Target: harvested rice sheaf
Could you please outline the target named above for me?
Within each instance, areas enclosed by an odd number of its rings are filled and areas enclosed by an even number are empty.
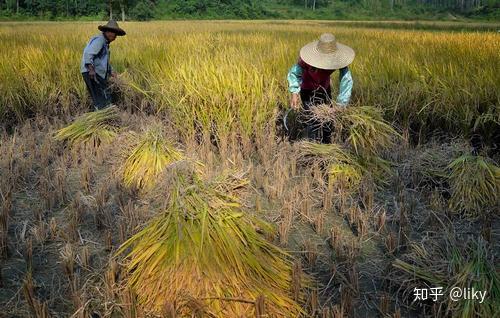
[[[177,314],[183,317],[192,315],[196,312],[211,317],[244,317],[254,316],[255,307],[253,302],[261,295],[265,297],[266,313],[271,317],[298,317],[301,313],[300,306],[291,297],[292,267],[289,255],[268,241],[256,231],[256,227],[262,228],[268,226],[264,222],[256,220],[243,210],[237,190],[246,185],[247,181],[240,177],[222,177],[208,181],[204,180],[196,173],[187,173],[183,172],[171,177],[167,193],[163,195],[163,200],[160,214],[135,235],[123,244],[118,253],[126,253],[127,284],[137,292],[139,303],[148,310],[158,312],[168,304],[174,304]]]
[[[103,142],[109,142],[116,136],[117,130],[117,124],[119,117],[118,108],[115,106],[111,106],[104,109],[86,113],[74,120],[73,123],[57,131],[54,139],[61,141],[66,141],[71,145],[82,143],[91,143],[97,145]]]
[[[393,145],[395,138],[401,137],[392,126],[383,119],[381,110],[377,108],[369,106],[349,107],[345,108],[333,105],[321,105],[311,109],[312,118],[317,121],[324,124],[333,123],[337,141],[341,136],[346,136],[346,140],[357,155],[368,155],[372,156],[378,154],[381,150],[386,149]]]
[[[337,187],[347,191],[355,191],[363,179],[369,176],[378,183],[385,183],[386,176],[390,174],[390,162],[387,161],[377,156],[359,156],[351,153],[339,144],[322,144],[306,141],[298,143],[298,161],[304,163],[318,163],[325,167],[329,182],[330,187]]]
[[[460,140],[455,140],[449,143],[443,142],[432,142],[417,146],[400,166],[401,173],[404,178],[415,185],[420,188],[443,188],[447,186],[449,175],[448,166],[450,162],[450,158],[457,158],[461,154],[470,151],[468,143]]]
[[[352,162],[354,161],[353,157],[348,150],[344,149],[341,145],[337,144],[324,144],[306,141],[301,142],[297,143],[298,147],[298,158],[299,162],[306,163],[314,162],[322,164],[328,164],[334,161],[339,162]]]
[[[351,164],[341,163],[332,163],[328,168],[328,174],[329,178],[328,180],[330,185],[335,184],[343,184],[345,188],[349,189],[353,189],[358,187],[361,182],[363,176],[362,171],[359,167]]]
[[[500,192],[500,168],[489,159],[482,156],[468,155],[462,155],[451,162],[447,167],[450,171],[449,180],[451,191],[450,207],[458,212],[463,212],[469,215],[476,215],[482,212],[483,208],[491,207],[499,204]]]
[[[438,311],[435,315],[441,317],[447,316],[451,313],[453,317],[469,318],[480,317],[497,317],[500,306],[500,277],[495,267],[495,260],[489,245],[483,239],[471,240],[464,245],[452,240],[448,237],[443,239],[433,237],[417,244],[411,244],[409,252],[400,259],[394,260],[393,265],[397,270],[394,274],[395,283],[408,291],[409,295],[414,295],[414,288],[426,288],[426,286],[437,288],[441,287],[442,296],[436,300],[439,304]],[[451,300],[448,296],[453,289],[458,289],[464,293],[473,291],[486,293],[483,301],[476,299],[470,299]],[[414,297],[408,301],[413,301]]]
[[[173,143],[168,140],[163,132],[161,126],[153,126],[141,135],[132,135],[132,139],[135,140],[133,148],[130,153],[126,154],[126,158],[123,167],[123,181],[126,186],[132,186],[141,189],[149,189],[155,184],[157,176],[169,165],[176,162],[184,159],[182,152],[174,147]]]

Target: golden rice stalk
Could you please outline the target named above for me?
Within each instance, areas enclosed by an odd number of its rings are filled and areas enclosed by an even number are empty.
[[[381,110],[377,108],[369,106],[351,107],[343,108],[338,106],[320,105],[311,109],[312,118],[322,123],[333,123],[337,137],[347,135],[347,141],[358,155],[373,155],[378,154],[380,150],[388,148],[392,146],[394,142],[394,137],[401,137],[392,126],[383,119]]]
[[[175,304],[175,312],[183,318],[197,313],[204,314],[208,317],[243,317],[255,316],[254,301],[264,295],[268,317],[298,317],[303,311],[291,296],[292,266],[289,255],[262,237],[254,228],[255,220],[244,211],[238,197],[230,190],[248,182],[243,180],[225,183],[226,177],[208,181],[202,180],[197,173],[179,173],[171,177],[168,193],[163,196],[162,212],[143,229],[124,243],[117,253],[126,253],[127,284],[137,293],[139,303],[148,310],[158,313],[169,304]]]
[[[133,187],[140,189],[149,189],[155,184],[157,176],[169,165],[184,159],[182,152],[174,147],[172,143],[166,138],[161,126],[154,126],[139,136],[133,136],[136,140],[135,145],[132,150],[128,155],[123,165],[123,181],[126,186]]]
[[[358,188],[362,180],[363,176],[363,172],[359,166],[351,164],[343,163],[332,163],[328,168],[328,178],[329,185],[337,184],[338,185],[342,185],[342,190],[350,190]]]
[[[458,212],[464,212],[469,215],[476,215],[482,211],[485,207],[492,206],[499,203],[500,187],[500,168],[487,158],[481,156],[467,155],[463,155],[454,160],[448,165],[448,169],[450,169],[449,180],[451,191],[450,207]]]
[[[329,104],[322,104],[324,105],[319,105],[310,109],[309,113],[310,112],[314,120],[320,123],[328,123],[334,121],[343,112],[348,109],[344,107],[341,107]]]
[[[117,127],[116,123],[119,118],[118,108],[115,106],[111,106],[104,109],[86,113],[79,117],[71,124],[57,131],[54,139],[61,141],[66,140],[70,145],[74,145],[78,143],[92,143],[96,145],[100,144],[102,142],[108,142],[116,136]]]
[[[297,143],[298,153],[298,160],[303,163],[309,163],[313,162],[327,165],[333,162],[353,162],[353,158],[351,154],[340,145],[336,144],[324,144],[307,141],[302,141]]]

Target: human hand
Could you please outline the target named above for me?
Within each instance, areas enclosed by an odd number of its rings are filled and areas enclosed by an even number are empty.
[[[290,107],[291,105],[292,109],[297,110],[300,108],[300,97],[298,93],[292,93],[290,103]]]
[[[88,71],[90,79],[96,81],[96,73],[94,68],[93,65],[90,65],[86,68],[88,68],[89,72]]]

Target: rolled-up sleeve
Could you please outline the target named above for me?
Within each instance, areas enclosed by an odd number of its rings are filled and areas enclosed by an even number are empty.
[[[339,94],[337,98],[337,104],[346,107],[350,100],[352,92],[353,85],[353,81],[351,73],[347,66],[344,68],[340,69],[339,76],[340,85],[339,86]]]
[[[100,37],[96,37],[92,39],[91,39],[85,48],[83,54],[83,60],[85,65],[91,64],[94,65],[94,58],[99,52],[102,48],[105,43],[105,41]]]
[[[292,93],[299,93],[300,91],[300,87],[302,82],[302,78],[303,70],[301,66],[297,64],[294,64],[290,69],[287,77],[289,85],[289,92]]]

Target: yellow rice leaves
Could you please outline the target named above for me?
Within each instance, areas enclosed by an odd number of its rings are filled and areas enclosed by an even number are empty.
[[[337,140],[341,136],[347,135],[347,141],[354,150],[357,155],[374,155],[379,154],[380,150],[386,149],[393,145],[395,137],[401,137],[392,126],[383,119],[381,110],[374,107],[368,106],[350,107],[344,108],[333,105],[321,105],[311,109],[312,117],[322,123],[333,123]]]
[[[182,152],[174,147],[170,141],[165,136],[160,126],[156,126],[151,128],[140,136],[136,136],[136,142],[134,147],[131,152],[127,157],[123,166],[123,181],[126,186],[132,186],[141,189],[149,189],[155,184],[157,176],[169,165],[173,163],[184,159]]]
[[[82,143],[94,143],[96,146],[102,142],[108,142],[116,136],[117,127],[116,123],[119,118],[118,110],[116,106],[111,106],[104,109],[86,113],[79,117],[71,124],[57,131],[54,139],[61,141],[65,140],[71,145]]]
[[[254,220],[243,209],[238,197],[234,192],[235,188],[246,183],[240,177],[238,182],[224,178],[209,181],[203,180],[195,173],[188,175],[181,173],[174,177],[169,187],[165,209],[141,231],[124,243],[118,253],[126,253],[128,278],[128,284],[137,293],[139,302],[146,308],[158,313],[167,304],[175,304],[177,314],[183,317],[202,312],[209,317],[227,317],[254,316],[254,301],[261,295],[265,296],[267,313],[272,317],[297,317],[301,312],[300,306],[290,297],[292,266],[287,254],[269,242],[256,231]]]

